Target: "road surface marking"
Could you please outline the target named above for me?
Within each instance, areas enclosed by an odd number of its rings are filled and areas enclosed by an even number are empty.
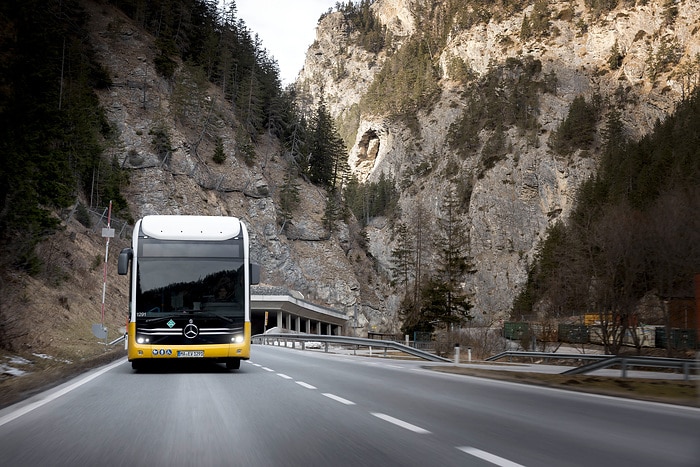
[[[45,399],[39,400],[23,407],[6,415],[0,419],[0,427],[56,399],[89,382],[116,367],[124,363],[127,360],[120,360],[105,367],[52,394],[47,395]]]
[[[309,384],[302,381],[295,381],[297,384],[308,389],[318,389],[314,386]]]
[[[267,367],[262,366],[264,367],[260,367],[266,371],[270,372],[274,372],[275,371]]]
[[[524,467],[521,465],[490,453],[471,447],[466,446],[463,447],[456,448],[466,453],[484,460],[501,467]]]
[[[277,375],[285,379],[291,379],[293,378],[285,374],[279,373],[277,373]]]
[[[323,395],[338,402],[342,403],[346,405],[355,405],[355,403],[346,399],[343,398],[330,393],[323,393]]]
[[[382,413],[372,413],[374,416],[394,424],[398,426],[420,434],[429,434],[429,431],[417,426]]]

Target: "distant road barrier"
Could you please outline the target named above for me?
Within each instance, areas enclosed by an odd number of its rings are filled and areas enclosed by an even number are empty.
[[[627,370],[631,368],[664,368],[673,369],[683,372],[685,380],[689,380],[691,371],[700,369],[700,360],[666,358],[660,357],[625,356],[590,354],[553,353],[541,352],[512,351],[505,351],[486,359],[486,361],[494,361],[506,357],[527,357],[547,359],[594,360],[582,366],[564,371],[560,374],[566,375],[585,374],[596,370],[614,367],[620,367],[623,379],[627,377]]]
[[[324,351],[328,353],[328,348],[329,344],[365,347],[370,348],[383,348],[385,356],[387,349],[392,349],[431,361],[440,362],[451,362],[451,360],[425,351],[392,341],[343,336],[307,334],[285,333],[268,333],[264,334],[259,334],[252,337],[252,343],[266,345],[282,345],[286,346],[287,342],[300,342],[303,351],[307,343],[312,342],[322,343],[324,347]]]
[[[538,358],[547,360],[552,359],[592,360],[597,360],[595,361],[603,360],[615,357],[615,355],[595,354],[564,353],[548,352],[523,351],[505,351],[485,359],[485,361],[495,361],[505,357],[513,358],[514,357],[525,357]]]

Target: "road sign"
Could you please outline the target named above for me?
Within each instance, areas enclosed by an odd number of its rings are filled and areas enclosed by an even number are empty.
[[[93,324],[92,327],[92,331],[95,336],[99,339],[106,339],[107,337],[107,328],[103,326],[104,325],[97,323],[99,324]]]

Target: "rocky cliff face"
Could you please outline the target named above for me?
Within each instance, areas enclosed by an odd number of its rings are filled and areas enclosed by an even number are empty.
[[[577,187],[594,172],[599,140],[592,150],[564,158],[554,154],[547,142],[565,118],[572,100],[579,95],[591,100],[597,93],[609,107],[612,101],[621,111],[626,133],[634,140],[650,131],[656,121],[671,113],[685,91],[681,70],[684,64],[694,64],[696,82],[700,64],[700,2],[694,0],[637,2],[597,17],[583,2],[548,2],[548,24],[545,34],[523,40],[523,20],[534,16],[534,4],[529,4],[516,14],[492,15],[492,19],[462,29],[455,22],[442,50],[432,52],[440,67],[440,94],[433,106],[416,114],[418,130],[391,116],[363,111],[360,101],[388,57],[419,31],[417,12],[426,8],[440,8],[441,2],[422,0],[377,0],[371,8],[393,36],[392,46],[374,55],[356,44],[357,33],[339,12],[327,15],[318,26],[316,42],[310,48],[297,84],[314,101],[323,93],[325,101],[351,145],[349,161],[353,172],[362,180],[377,180],[381,173],[393,175],[396,180],[410,180],[410,186],[402,191],[401,204],[406,222],[418,203],[435,216],[448,182],[445,174],[456,171],[473,186],[465,215],[470,235],[470,249],[477,269],[465,286],[472,295],[476,314],[491,321],[503,318],[511,307],[512,300],[526,280],[528,266],[548,225],[569,215]],[[482,147],[465,159],[455,158],[448,139],[449,127],[465,113],[469,100],[464,85],[451,75],[449,63],[458,56],[478,79],[509,60],[530,57],[541,64],[541,75],[556,76],[556,90],[539,95],[539,109],[533,113],[538,129],[533,137],[508,127],[505,146],[496,163],[483,171],[483,144],[489,135],[480,133]],[[381,266],[389,267],[392,244],[390,227],[380,222],[369,227],[370,250]],[[651,80],[652,70],[665,56],[673,62]],[[611,67],[609,59],[614,48],[620,53],[620,65]],[[418,167],[431,167],[428,174],[416,177]]]
[[[277,194],[285,176],[279,141],[263,136],[256,148],[255,162],[249,165],[237,150],[235,128],[238,124],[230,108],[223,99],[219,89],[212,86],[196,100],[190,92],[185,114],[178,99],[176,87],[192,79],[183,65],[176,71],[175,84],[166,82],[156,72],[153,65],[156,49],[153,38],[144,33],[120,12],[106,5],[85,1],[85,6],[91,17],[94,44],[100,61],[110,74],[114,86],[99,95],[111,122],[118,130],[117,140],[107,156],[116,158],[129,172],[130,184],[124,191],[134,219],[150,214],[189,214],[238,216],[248,223],[254,260],[262,264],[262,283],[299,291],[309,300],[347,312],[352,318],[357,310],[358,324],[366,329],[371,324],[385,329],[394,326],[393,315],[384,302],[385,294],[363,250],[357,246],[353,226],[346,226],[330,238],[321,223],[327,194],[315,186],[300,180],[301,204],[295,217],[282,235],[277,219]],[[212,133],[222,134],[226,161],[220,165],[213,162],[214,144]],[[167,133],[170,142],[166,152],[159,152],[152,141],[158,132]]]
[[[370,260],[358,243],[358,226],[351,224],[340,227],[330,238],[322,222],[327,193],[300,179],[301,204],[283,235],[277,213],[279,189],[283,182],[286,164],[282,159],[279,142],[262,134],[255,149],[256,157],[252,165],[241,151],[236,129],[240,124],[218,89],[197,78],[186,65],[179,63],[173,81],[160,78],[153,64],[158,52],[154,38],[106,1],[80,0],[89,18],[89,40],[113,84],[97,93],[114,133],[114,139],[106,142],[105,163],[115,160],[128,171],[129,184],[122,189],[134,219],[150,214],[230,215],[243,218],[250,228],[253,259],[262,265],[262,283],[298,291],[308,300],[343,311],[359,329],[345,329],[349,333],[397,330],[394,302],[385,281],[378,277]],[[45,260],[46,270],[39,278],[14,270],[1,278],[0,306],[6,319],[0,324],[4,346],[13,353],[0,352],[0,364],[19,361],[32,376],[8,368],[0,382],[0,406],[32,388],[40,387],[120,355],[119,350],[105,344],[124,333],[129,292],[127,278],[116,274],[117,252],[129,245],[129,220],[112,216],[111,221],[118,234],[107,247],[100,229],[106,225],[107,209],[89,212],[92,227],[85,227],[77,207],[59,213],[62,227],[37,246],[37,255]],[[214,134],[222,137],[226,161],[222,164],[214,163]],[[92,331],[103,324],[108,330],[108,338],[96,338]],[[19,352],[30,360],[17,359],[14,352]],[[24,375],[20,378],[5,378],[9,374]],[[82,205],[91,205],[90,200],[82,199]]]
[[[415,13],[428,6],[442,4],[425,0],[377,0],[372,7],[393,38],[390,46],[375,54],[355,45],[353,28],[339,13],[328,14],[321,22],[296,86],[313,103],[323,91],[325,100],[351,147],[349,162],[361,180],[377,180],[382,172],[401,181],[401,206],[405,221],[410,221],[416,205],[428,212],[427,227],[434,223],[448,179],[456,175],[471,187],[466,216],[475,271],[466,284],[478,315],[494,321],[505,314],[526,277],[527,266],[548,225],[568,216],[576,188],[595,169],[595,151],[564,158],[554,155],[546,142],[565,117],[570,104],[576,95],[610,97],[622,92],[626,97],[623,118],[627,133],[634,138],[649,131],[656,120],[671,112],[684,91],[676,70],[699,54],[700,1],[678,2],[678,14],[671,24],[665,18],[664,2],[649,2],[638,7],[616,10],[595,21],[582,4],[550,3],[550,35],[524,42],[519,36],[524,16],[532,14],[532,4],[517,14],[464,28],[453,27],[442,50],[431,51],[440,70],[439,92],[430,108],[416,112],[415,124],[362,110],[360,102],[385,62],[415,35],[422,33]],[[285,174],[278,141],[264,137],[256,148],[256,161],[249,166],[237,149],[235,116],[213,86],[186,106],[185,116],[173,85],[159,78],[152,65],[156,50],[152,39],[110,6],[85,1],[93,23],[92,40],[115,85],[99,96],[119,134],[111,153],[131,173],[127,194],[134,218],[153,213],[230,215],[241,217],[250,225],[254,258],[263,265],[263,283],[300,291],[306,298],[357,316],[361,331],[397,332],[400,326],[396,314],[401,293],[393,290],[387,280],[394,245],[389,221],[376,218],[367,229],[371,261],[358,244],[358,227],[351,223],[329,238],[322,225],[326,193],[301,180],[302,204],[283,234],[277,219],[277,195]],[[468,100],[465,85],[451,74],[450,62],[458,56],[478,78],[509,59],[529,57],[540,61],[543,73],[556,74],[556,92],[540,94],[536,135],[522,136],[517,128],[506,128],[504,149],[494,164],[485,169],[481,149],[467,157],[455,157],[449,143],[449,127],[465,114]],[[671,42],[682,52],[677,64],[664,71],[652,84],[648,76],[649,57]],[[227,160],[221,165],[212,162],[214,127],[222,137]],[[166,129],[171,143],[167,151],[159,153],[153,146],[154,134]],[[614,71],[605,64],[616,41],[625,58]],[[183,65],[175,75],[183,83],[190,79]]]

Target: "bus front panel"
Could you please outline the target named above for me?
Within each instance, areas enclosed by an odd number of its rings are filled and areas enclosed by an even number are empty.
[[[244,245],[242,239],[211,242],[203,241],[175,241],[140,238],[134,265],[136,287],[128,334],[128,360],[164,358],[248,359],[250,351],[249,293],[246,262],[242,254]]]

